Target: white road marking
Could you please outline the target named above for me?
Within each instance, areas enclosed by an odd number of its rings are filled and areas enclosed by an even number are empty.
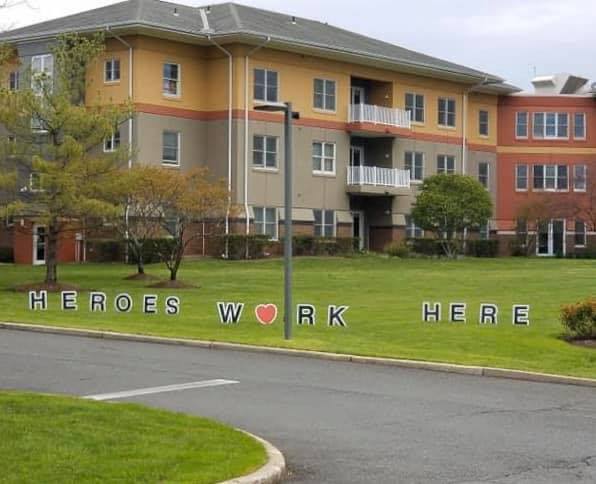
[[[215,380],[210,380],[187,383],[145,388],[133,390],[110,393],[84,396],[83,398],[93,400],[99,401],[117,399],[143,395],[177,391],[200,388],[220,386],[239,383],[238,381],[221,379],[213,379]]]

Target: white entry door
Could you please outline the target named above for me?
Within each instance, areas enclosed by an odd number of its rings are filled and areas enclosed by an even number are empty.
[[[351,103],[352,105],[361,104],[365,104],[365,89],[364,87],[356,86],[352,86],[351,89]]]
[[[45,264],[46,260],[46,227],[37,225],[33,227],[33,265],[41,265]]]
[[[362,167],[364,164],[364,146],[350,146],[350,166],[355,167]]]
[[[550,221],[539,224],[538,229],[536,249],[539,256],[544,256],[565,255],[566,250],[565,237],[565,220],[550,220]]]

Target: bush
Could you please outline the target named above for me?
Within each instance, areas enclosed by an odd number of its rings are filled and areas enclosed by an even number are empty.
[[[125,250],[125,242],[121,240],[87,240],[87,260],[94,262],[121,262],[124,260]]]
[[[445,254],[440,241],[436,239],[428,238],[417,238],[410,240],[411,247],[413,252],[424,255],[431,256],[441,256]]]
[[[596,338],[596,298],[592,298],[585,301],[565,306],[561,310],[561,321],[569,336],[573,339],[583,340]]]
[[[408,258],[410,254],[410,249],[407,244],[402,241],[394,241],[384,246],[384,252],[391,257]]]
[[[315,249],[315,237],[306,235],[300,235],[293,238],[293,254],[299,256],[314,255]]]
[[[147,240],[144,247],[143,256],[143,263],[148,264],[164,262],[164,258],[160,256],[160,252],[168,254],[170,251],[169,245],[173,242],[174,238],[162,238],[156,239]],[[129,262],[136,265],[137,261],[132,251],[131,250],[131,256]]]
[[[225,253],[225,244],[228,243],[228,257],[230,260],[253,259],[263,258],[265,255],[265,249],[271,242],[268,236],[263,235],[230,234],[221,238],[222,244],[222,253]]]
[[[471,256],[478,257],[497,257],[499,250],[499,240],[469,240],[466,244],[466,254]]]
[[[0,247],[0,263],[14,263],[14,253],[12,248],[10,247]]]

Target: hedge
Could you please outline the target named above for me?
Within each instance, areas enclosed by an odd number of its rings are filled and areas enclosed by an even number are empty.
[[[14,263],[14,252],[12,248],[10,247],[0,247],[0,263]]]

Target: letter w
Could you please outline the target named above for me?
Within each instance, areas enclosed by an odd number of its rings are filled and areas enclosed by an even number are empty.
[[[218,313],[220,320],[221,324],[235,324],[239,323],[244,307],[244,303],[228,303],[218,302],[217,305]]]

